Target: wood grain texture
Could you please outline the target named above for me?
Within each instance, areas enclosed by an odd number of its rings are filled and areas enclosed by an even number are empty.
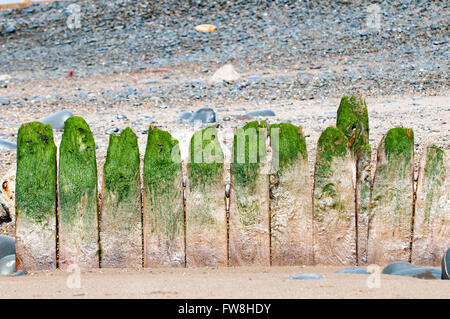
[[[410,257],[411,234],[413,205],[414,139],[412,130],[407,128],[393,128],[385,135],[380,143],[377,154],[377,165],[374,178],[369,221],[368,256],[368,263],[380,265],[399,261],[409,261]]]
[[[271,253],[272,265],[276,266],[291,265],[308,265],[313,263],[312,207],[311,185],[305,139],[300,128],[288,123],[271,125],[270,130],[272,153],[272,163],[274,173],[272,177],[270,202],[271,224]]]
[[[183,204],[183,193],[182,176],[179,143],[167,132],[151,126],[149,132],[144,164],[143,232],[144,236],[144,267],[176,267],[185,265],[185,220]]]
[[[102,200],[100,236],[102,253],[101,258],[101,267],[110,268],[138,268],[142,266],[142,232],[141,209],[140,176],[140,159],[137,138],[130,128],[126,128],[119,136],[111,135],[106,160],[104,167],[102,194]]]
[[[425,153],[422,157],[420,166],[414,221],[414,230],[412,250],[412,263],[419,265],[428,265],[439,266],[443,255],[450,246],[450,151],[441,149],[433,145],[429,145],[426,149]]]
[[[217,130],[211,126],[203,130],[198,131],[193,135],[190,145],[190,162],[187,167],[188,171],[188,176],[186,188],[186,262],[188,267],[208,266],[213,267],[228,265],[227,223],[223,161],[223,153],[217,135]]]
[[[56,145],[54,145],[52,127],[38,122],[30,122],[22,125],[19,129],[17,143],[16,203],[15,249],[16,253],[16,270],[47,270],[56,268]]]
[[[80,117],[72,117],[66,120],[60,148],[59,173],[59,202],[60,206],[59,213],[59,267],[64,269],[75,263],[81,268],[99,268],[99,254],[100,256],[98,229],[98,194],[95,143],[89,125]]]
[[[334,127],[328,127],[320,136],[318,143],[317,155],[314,178],[314,194],[313,201],[314,213],[313,217],[314,241],[314,260],[316,264],[339,265],[356,265],[356,239],[355,216],[355,192],[353,182],[353,162],[348,146],[348,140],[342,132]]]
[[[238,129],[235,135],[233,151],[233,161],[231,168],[232,185],[230,195],[229,240],[229,266],[270,265],[270,245],[269,186],[269,173],[262,170],[266,154],[265,138],[267,133],[266,129],[267,125],[264,121],[260,123],[255,121],[247,124],[242,129]]]

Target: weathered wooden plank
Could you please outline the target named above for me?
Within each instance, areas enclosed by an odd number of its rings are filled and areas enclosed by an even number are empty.
[[[64,269],[73,263],[82,268],[99,268],[98,223],[98,194],[95,143],[90,128],[84,119],[80,117],[72,117],[66,120],[59,153],[59,201],[60,205],[59,214],[59,266]]]
[[[242,128],[237,130],[234,138],[233,159],[231,166],[232,185],[230,195],[229,238],[229,265],[234,266],[257,265],[270,265],[270,253],[269,178],[268,172],[262,172],[261,169],[266,158],[266,147],[265,143],[267,131],[267,123],[254,121],[249,123]]]
[[[151,126],[149,132],[144,163],[144,203],[143,218],[144,240],[144,267],[171,266],[185,266],[185,219],[183,205],[183,190],[180,152],[178,140],[173,139],[170,133]]]
[[[51,126],[37,122],[22,124],[18,132],[17,145],[16,203],[16,233],[15,238],[16,266],[17,270],[23,269],[28,270],[41,270],[56,269],[56,146],[53,140],[53,134]]]
[[[140,161],[137,137],[130,128],[126,128],[119,136],[111,134],[108,148],[103,177],[101,220],[100,236],[102,253],[101,258],[101,266],[113,268],[137,268],[142,266],[142,232],[141,209],[140,178]]]
[[[288,123],[270,125],[270,132],[272,152],[272,165],[274,173],[271,183],[270,209],[271,219],[271,250],[272,266],[312,264],[313,260],[312,211],[312,202],[310,178],[305,138],[302,133],[301,128]]]
[[[356,264],[356,240],[355,217],[355,193],[353,183],[353,163],[347,139],[343,132],[334,127],[328,127],[321,135],[318,142],[316,159],[313,203],[314,255],[315,264],[350,265]]]
[[[374,178],[369,221],[368,258],[368,263],[375,264],[384,264],[397,261],[409,261],[410,255],[411,234],[413,203],[413,176],[414,154],[414,142],[413,131],[408,128],[392,128],[383,138],[377,152],[377,166]]]
[[[186,188],[186,258],[187,266],[227,266],[228,262],[227,227],[227,222],[223,160],[223,153],[217,135],[217,130],[211,126],[203,130],[198,131],[193,135],[190,145],[190,163],[188,163],[188,176]]]
[[[369,209],[370,203],[370,166],[371,148],[369,142],[369,121],[367,107],[365,100],[361,95],[355,95],[350,97],[344,96],[341,100],[337,113],[337,121],[336,125],[346,136],[349,142],[354,164],[356,181],[355,186],[355,205],[357,248],[357,264],[365,264],[367,261],[367,248]]]
[[[427,147],[426,151],[421,160],[417,190],[414,220],[414,229],[412,251],[412,263],[419,265],[433,265],[438,266],[441,262],[442,257],[450,245],[450,151],[441,149],[434,145]]]

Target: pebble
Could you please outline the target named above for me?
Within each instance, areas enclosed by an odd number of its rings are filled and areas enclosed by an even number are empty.
[[[182,113],[177,117],[178,119],[187,120],[191,118],[193,114],[191,111],[186,111],[188,112],[184,112]]]
[[[225,81],[230,82],[238,80],[240,77],[239,73],[237,73],[232,64],[226,64],[220,68],[213,74],[211,78],[211,82],[220,82]]]
[[[12,142],[0,139],[0,150],[4,151],[5,150],[10,150],[15,149],[17,148],[17,144]]]
[[[42,123],[51,125],[53,129],[64,129],[64,124],[67,119],[73,116],[74,116],[72,112],[67,110],[63,110],[56,113],[50,115],[46,117],[42,120]]]
[[[0,259],[6,256],[10,255],[15,254],[15,248],[14,239],[11,237],[3,235],[0,235]]]
[[[347,268],[340,270],[336,271],[336,273],[341,274],[371,274],[366,268],[362,267],[350,267],[352,268]]]
[[[16,272],[15,272],[9,275],[12,277],[18,277],[20,276],[27,275],[27,271],[25,270],[20,270]]]
[[[14,273],[16,270],[16,263],[15,256],[13,253],[12,255],[8,255],[0,259],[0,275],[8,275]]]
[[[270,110],[256,110],[248,112],[244,115],[249,116],[255,117],[260,116],[275,116],[275,115],[274,111]]]
[[[385,267],[382,272],[384,274],[395,274],[401,271],[413,268],[415,268],[415,266],[408,262],[394,262]]]
[[[320,274],[312,273],[302,273],[304,274],[300,274],[294,275],[290,277],[284,278],[286,280],[313,280],[320,279],[324,278],[324,276]]]
[[[449,248],[444,255],[442,259],[442,279],[446,280],[450,280],[450,248]]]
[[[0,98],[0,105],[8,105],[10,104],[10,100],[9,98],[1,97]]]
[[[415,268],[405,269],[401,270],[394,273],[392,273],[392,275],[401,276],[408,276],[416,278],[425,279],[436,279],[440,280],[442,276],[442,272],[440,268],[436,267],[413,267]]]
[[[188,121],[192,123],[196,121],[200,121],[203,123],[215,123],[217,122],[216,115],[215,111],[211,108],[200,108],[192,114],[191,118]]]
[[[108,134],[111,134],[118,133],[120,130],[116,127],[112,127],[106,130],[107,135]]]

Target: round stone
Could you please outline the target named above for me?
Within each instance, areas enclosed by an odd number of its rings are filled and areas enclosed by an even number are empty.
[[[64,124],[67,119],[73,116],[73,113],[67,110],[63,110],[56,113],[50,115],[46,117],[42,120],[42,123],[51,125],[53,129],[64,129]]]
[[[6,256],[10,255],[15,254],[15,246],[14,239],[11,237],[3,235],[0,235],[0,259]]]
[[[336,271],[336,273],[341,274],[371,274],[366,268],[362,267],[350,267],[352,268],[347,268],[340,270]]]
[[[410,263],[406,262],[394,262],[385,267],[382,272],[384,274],[396,274],[396,273],[404,270],[407,269],[415,268],[415,266]]]
[[[0,275],[8,275],[14,273],[16,270],[16,266],[15,255],[9,255],[0,259]]]
[[[450,268],[449,270],[450,264],[450,248],[449,248],[444,255],[442,261],[442,279],[446,280],[450,280]]]
[[[187,120],[191,118],[193,113],[190,111],[185,112],[181,113],[178,117],[178,119],[185,120]]]
[[[401,276],[408,276],[416,278],[425,279],[430,279],[434,280],[437,279],[441,279],[442,273],[440,268],[436,267],[414,267],[416,268],[404,269],[402,270],[392,274],[392,275]]]
[[[200,108],[192,115],[189,121],[190,122],[200,121],[203,123],[215,123],[216,121],[216,115],[215,111],[211,108]]]
[[[284,279],[289,280],[313,280],[320,279],[324,278],[324,276],[320,274],[312,273],[304,273],[302,274],[297,274],[287,278]]]
[[[16,143],[10,142],[11,141],[1,140],[0,138],[0,150],[9,150],[16,149],[17,146]]]
[[[275,116],[275,113],[271,110],[255,110],[247,113],[245,115],[254,117],[261,116]]]

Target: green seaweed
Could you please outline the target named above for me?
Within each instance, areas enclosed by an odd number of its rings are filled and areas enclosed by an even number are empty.
[[[104,179],[105,189],[109,192],[118,194],[118,199],[116,202],[117,206],[121,201],[134,201],[138,192],[139,194],[139,175],[140,161],[137,137],[129,127],[128,127],[118,136],[111,134],[110,137],[106,160],[104,166]]]
[[[369,148],[370,151],[369,140],[369,123],[367,107],[364,97],[358,94],[350,97],[346,96],[342,97],[337,113],[337,120],[336,125],[345,135],[349,141],[351,150],[355,154],[360,147]]]
[[[335,127],[330,127],[323,131],[318,141],[317,157],[316,166],[316,176],[321,178],[325,178],[329,177],[332,173],[331,168],[332,163],[335,158],[340,158],[344,157],[347,153],[348,149],[348,140],[342,131]]]
[[[287,168],[301,156],[305,160],[307,160],[307,154],[305,137],[303,136],[301,128],[289,123],[280,123],[278,124],[274,124],[270,126],[270,131],[273,154],[273,160],[278,159],[279,166],[276,174],[278,175],[282,174],[283,170]],[[280,131],[276,135],[276,130]]]
[[[234,138],[232,172],[235,185],[236,184],[247,186],[250,190],[254,190],[256,186],[256,180],[260,164],[265,158],[266,147],[265,146],[265,134],[262,139],[260,135],[266,132],[261,130],[268,127],[265,121],[257,122],[259,121],[253,121],[248,123],[235,134]],[[238,150],[238,134],[244,134],[245,138],[244,143],[244,149]],[[256,134],[255,140],[250,141],[250,137],[247,133],[254,131]],[[241,154],[243,150],[245,154]],[[241,159],[245,159],[242,163]]]
[[[217,130],[213,127],[208,127],[203,130],[197,131],[193,136],[190,143],[190,153],[189,176],[189,187],[191,191],[196,188],[206,189],[207,185],[216,183],[222,179],[223,163],[223,153],[217,135]]]
[[[384,141],[384,151],[386,156],[388,160],[392,157],[403,158],[405,164],[409,163],[414,150],[414,134],[412,129],[408,128],[401,128],[399,127],[390,129],[387,134]]]
[[[425,178],[427,179],[426,190],[423,190],[426,192],[425,205],[425,212],[424,216],[425,222],[430,222],[430,216],[432,207],[435,201],[435,197],[445,180],[446,174],[446,168],[444,159],[445,155],[444,151],[435,145],[430,145],[432,146],[427,147],[426,154],[426,161],[424,170]]]
[[[178,140],[174,139],[169,132],[161,130],[153,126],[149,130],[144,163],[144,187],[149,200],[148,204],[151,208],[150,219],[151,231],[156,234],[159,238],[165,238],[174,239],[179,233],[182,226],[183,210],[174,211],[173,207],[178,205],[173,201],[180,196],[181,188],[174,187],[175,183],[181,182],[181,165],[179,144]]]
[[[59,189],[59,193],[61,222],[66,225],[71,224],[80,218],[84,220],[86,227],[90,227],[94,223],[97,212],[97,170],[94,138],[88,125],[83,118],[74,116],[66,120],[60,148]],[[83,211],[79,211],[79,206],[82,201],[85,206]]]
[[[20,215],[39,223],[52,217],[56,216],[56,146],[53,140],[53,132],[51,126],[36,122],[30,122],[23,125],[19,128],[17,142],[17,163],[16,186],[16,210]]]

